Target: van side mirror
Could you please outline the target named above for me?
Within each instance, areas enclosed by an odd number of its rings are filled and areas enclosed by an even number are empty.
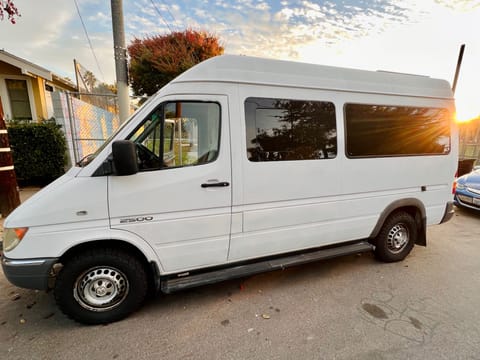
[[[115,174],[120,176],[133,175],[139,171],[137,157],[136,147],[135,143],[129,140],[117,140],[112,143],[112,154]]]

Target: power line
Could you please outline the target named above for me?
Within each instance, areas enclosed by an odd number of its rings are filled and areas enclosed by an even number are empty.
[[[90,48],[94,58],[99,71],[102,77],[103,82],[105,82],[105,78],[100,66],[99,62],[94,50],[92,43],[88,34],[87,29],[84,22],[79,9],[77,2],[77,0],[74,0],[74,3],[78,14],[88,42]]]
[[[170,32],[173,32],[170,26],[163,16],[161,12],[158,8],[154,1],[152,0],[150,0],[150,1],[157,13],[160,17],[164,24],[166,25]]]
[[[164,0],[160,0],[162,4],[166,7],[167,11],[172,19],[173,19],[173,23],[176,24],[177,21],[176,20],[174,16],[170,10],[168,5],[166,4]]]
[[[161,12],[158,8],[154,1],[155,0],[150,0],[150,1],[152,4],[157,13],[165,24],[171,33],[173,34],[173,32],[171,28],[167,22],[166,21]],[[176,22],[175,18],[171,12],[170,11],[168,7],[164,2],[163,0],[159,0],[166,6],[167,10],[174,21],[175,22]],[[192,55],[194,59],[197,63],[201,61],[200,60],[195,52],[192,52]],[[180,45],[176,37],[173,37],[173,39],[180,47]]]

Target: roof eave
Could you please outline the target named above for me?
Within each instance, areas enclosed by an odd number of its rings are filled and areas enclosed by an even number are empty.
[[[49,81],[52,81],[52,73],[46,69],[43,68],[27,61],[11,54],[10,54],[3,50],[0,50],[0,61],[7,63],[20,69],[22,74],[34,77],[40,77]]]

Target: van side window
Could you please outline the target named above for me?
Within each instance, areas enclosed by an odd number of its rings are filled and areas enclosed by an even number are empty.
[[[337,138],[335,108],[333,103],[329,102],[263,98],[252,98],[245,99],[246,138],[247,142],[247,158],[253,162],[299,160],[330,159],[335,158],[337,154]]]
[[[437,108],[393,106],[355,104],[345,104],[346,150],[348,157],[378,157],[424,155],[441,155],[450,153],[450,125],[452,118],[450,113],[447,109]]]
[[[144,122],[129,139],[136,143],[140,170],[151,170],[204,164],[214,161],[218,155],[220,140],[220,104],[211,102],[168,102],[163,104],[150,114]]]

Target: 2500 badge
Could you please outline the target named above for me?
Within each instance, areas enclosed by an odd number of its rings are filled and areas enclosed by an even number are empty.
[[[145,217],[140,217],[130,218],[120,219],[120,224],[130,223],[141,222],[152,221],[153,219],[153,217],[151,216],[147,216]]]

